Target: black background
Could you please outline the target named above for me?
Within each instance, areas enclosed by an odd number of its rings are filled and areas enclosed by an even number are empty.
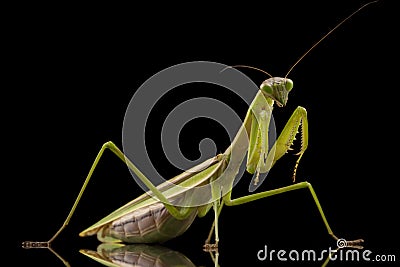
[[[19,247],[22,240],[48,240],[64,220],[100,147],[109,139],[121,146],[122,124],[125,110],[136,89],[151,76],[165,68],[188,61],[207,60],[229,65],[242,64],[258,67],[276,76],[284,76],[291,65],[314,43],[343,19],[367,1],[322,1],[318,3],[307,1],[266,1],[262,6],[249,3],[231,3],[218,10],[214,4],[198,2],[177,6],[152,4],[148,7],[70,6],[59,7],[35,6],[13,7],[9,21],[8,56],[6,76],[12,80],[7,86],[14,94],[3,98],[4,104],[11,100],[13,108],[3,112],[7,127],[3,129],[10,136],[5,140],[7,163],[3,167],[11,169],[5,180],[12,182],[2,190],[12,192],[13,199],[7,198],[4,232],[12,235],[9,246],[17,252],[16,263],[22,265],[62,266],[60,262],[46,250],[23,250]],[[398,191],[394,183],[398,180],[397,107],[397,49],[394,43],[398,31],[389,1],[385,0],[370,6],[353,17],[312,51],[290,74],[294,88],[284,109],[274,109],[278,132],[299,104],[307,109],[309,121],[309,147],[299,166],[297,180],[312,183],[335,234],[346,239],[365,238],[365,248],[376,254],[395,254],[399,262],[398,225],[394,216],[398,213]],[[258,261],[256,253],[266,245],[271,249],[325,249],[336,244],[326,232],[308,190],[301,190],[234,207],[226,207],[220,218],[220,266],[236,266],[239,262],[247,266],[284,265],[288,263]],[[82,248],[96,249],[98,242],[95,238],[79,238],[78,233],[121,205],[143,193],[131,178],[127,169],[112,153],[106,153],[94,175],[70,224],[52,246],[74,266],[99,266],[78,252]],[[163,158],[159,139],[162,120],[172,109],[171,100],[183,96],[205,96],[223,98],[226,92],[205,84],[202,92],[175,91],[175,95],[163,100],[149,122],[149,134],[146,138],[153,162],[167,178],[180,173]],[[212,260],[201,249],[213,219],[211,213],[204,218],[196,220],[186,233],[164,245],[188,256],[195,265],[212,266]],[[182,151],[195,160],[199,141],[205,137],[214,138],[220,153],[230,144],[222,129],[212,122],[199,120],[182,132]],[[290,154],[278,162],[258,192],[290,184],[295,157]],[[249,181],[245,176],[234,190],[234,196],[246,195]],[[244,117],[247,107],[227,96],[225,101]],[[242,69],[257,85],[268,77],[259,72]],[[344,262],[331,262],[334,267]]]

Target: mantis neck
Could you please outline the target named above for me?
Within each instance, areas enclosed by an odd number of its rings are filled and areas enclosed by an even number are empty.
[[[263,95],[261,91],[259,90],[256,95],[248,110],[245,118],[243,123],[240,128],[233,141],[224,153],[224,154],[229,164],[233,159],[237,163],[240,159],[240,164],[238,164],[240,166],[243,159],[247,152],[249,148],[249,135],[251,131],[251,124],[254,117],[254,113],[258,110],[264,108],[268,108],[272,111],[274,102],[271,98],[267,98]]]

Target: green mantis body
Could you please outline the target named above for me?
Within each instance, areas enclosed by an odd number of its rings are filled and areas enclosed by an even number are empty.
[[[161,243],[183,234],[190,226],[196,217],[203,217],[212,209],[215,217],[203,249],[210,251],[217,250],[219,241],[218,226],[218,218],[224,206],[236,206],[274,195],[300,189],[307,189],[312,196],[327,231],[337,241],[338,239],[331,229],[313,187],[307,182],[300,182],[280,188],[248,195],[233,199],[232,190],[237,173],[242,162],[246,159],[246,170],[254,175],[249,191],[254,191],[261,183],[260,174],[268,172],[277,161],[290,150],[297,133],[300,129],[301,145],[297,160],[294,166],[293,177],[295,183],[296,173],[299,162],[308,146],[308,123],[306,109],[300,106],[296,108],[273,145],[269,147],[268,132],[274,106],[282,107],[286,105],[289,94],[293,88],[293,82],[286,77],[272,77],[264,81],[251,104],[241,127],[232,143],[224,152],[157,186],[153,185],[149,179],[132,163],[114,143],[108,142],[104,144],[97,155],[74,204],[63,225],[48,242],[35,242],[27,241],[22,244],[24,248],[40,247],[50,247],[51,243],[68,224],[93,173],[104,152],[108,149],[124,162],[141,181],[145,184],[149,191],[116,210],[79,234],[81,236],[89,236],[97,234],[98,239],[102,242],[145,243]],[[208,189],[201,197],[211,199],[208,203],[200,206],[192,205],[194,198],[199,197],[194,193],[195,189],[206,185]],[[321,41],[340,25],[370,2],[359,9],[346,18],[315,44],[292,66],[288,74],[298,62]],[[352,241],[347,241],[347,246],[361,248],[362,238]],[[210,242],[214,233],[214,243]]]
[[[100,241],[120,241],[130,243],[150,243],[166,241],[183,233],[191,224],[196,216],[203,217],[213,206],[215,213],[216,244],[218,240],[217,224],[218,214],[221,210],[223,205],[238,205],[277,193],[277,191],[259,193],[238,199],[231,199],[231,190],[235,175],[224,175],[228,181],[222,181],[229,186],[228,194],[217,200],[206,205],[195,207],[178,207],[177,202],[187,199],[186,195],[191,195],[190,189],[183,189],[172,187],[165,190],[162,184],[159,188],[152,186],[150,182],[122,153],[112,142],[108,142],[102,148],[98,158],[102,155],[103,151],[108,148],[127,163],[127,164],[143,182],[150,187],[151,193],[164,202],[159,202],[148,194],[144,194],[111,214],[92,226],[80,233],[80,237],[96,234]],[[220,177],[229,164],[232,151],[241,155],[241,160],[248,149],[247,170],[251,173],[256,173],[254,184],[258,183],[258,173],[268,171],[268,148],[267,132],[273,103],[277,102],[281,107],[286,104],[288,93],[291,89],[293,84],[291,80],[282,78],[271,78],[264,82],[251,105],[243,124],[231,146],[223,153],[170,180],[174,184],[191,188],[208,183]],[[299,107],[293,114],[271,151],[275,151],[272,160],[272,165],[288,151],[293,143],[298,128],[302,124],[302,147],[300,153],[300,157],[307,148],[308,136],[306,113],[305,108]],[[220,191],[219,183],[212,183],[209,194]],[[310,186],[305,183],[283,189],[282,192],[298,188]],[[250,142],[246,146],[245,137],[246,132],[250,133]],[[233,168],[237,168],[239,164],[235,163]],[[97,158],[93,167],[94,169],[97,162]],[[325,218],[323,214],[321,209],[321,215]]]
[[[150,243],[161,243],[182,234],[191,224],[196,216],[203,217],[213,208],[215,218],[209,235],[203,247],[207,250],[217,250],[219,240],[218,227],[218,217],[224,205],[233,206],[242,204],[270,196],[290,191],[304,188],[309,190],[319,211],[328,233],[337,240],[330,227],[315,193],[310,183],[306,182],[297,183],[281,188],[249,195],[234,199],[231,198],[232,188],[235,177],[241,162],[247,152],[247,171],[256,175],[253,182],[255,186],[259,183],[258,178],[260,173],[268,171],[276,161],[284,155],[290,148],[300,127],[302,144],[296,164],[293,178],[294,182],[296,169],[300,159],[307,147],[308,141],[308,123],[305,109],[301,107],[296,108],[272,148],[268,148],[268,127],[274,103],[282,107],[286,104],[289,92],[293,89],[293,82],[286,78],[270,78],[262,83],[248,111],[243,124],[230,147],[222,154],[216,156],[180,175],[157,187],[152,184],[128,158],[111,142],[104,143],[91,168],[77,199],[64,224],[49,243],[57,236],[68,223],[104,151],[108,149],[124,161],[127,165],[147,187],[151,190],[123,206],[90,227],[80,233],[80,236],[88,236],[96,234],[99,240],[103,242]],[[202,206],[191,207],[192,189],[205,184],[211,184],[209,195],[222,194],[222,184],[229,187],[226,194],[218,196],[216,200]],[[213,231],[215,236],[215,243],[210,243]],[[224,174],[223,182],[216,182]],[[355,246],[363,240],[355,240]],[[240,156],[232,157],[232,153]],[[246,142],[248,132],[249,142]],[[31,243],[25,243],[27,248]],[[178,186],[171,186],[171,183]]]

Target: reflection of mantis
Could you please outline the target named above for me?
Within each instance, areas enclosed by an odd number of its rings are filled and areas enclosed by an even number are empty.
[[[338,240],[331,229],[326,218],[316,195],[310,183],[304,182],[297,183],[281,188],[248,195],[234,199],[230,198],[235,176],[247,152],[247,172],[255,174],[250,188],[254,190],[261,183],[259,174],[268,172],[273,165],[291,148],[299,127],[301,131],[301,146],[295,166],[293,176],[295,182],[296,170],[300,160],[308,145],[308,124],[306,110],[299,106],[294,112],[276,141],[270,149],[268,139],[268,131],[274,102],[280,107],[285,106],[289,93],[293,87],[293,82],[286,77],[298,62],[333,31],[357,12],[372,2],[363,6],[346,18],[324,36],[307,51],[290,69],[284,78],[272,77],[263,82],[249,109],[242,126],[230,147],[223,153],[212,158],[163,184],[156,187],[140,171],[112,142],[105,143],[99,152],[93,164],[78,196],[71,210],[62,226],[48,242],[35,242],[27,241],[22,244],[24,248],[42,247],[50,247],[52,242],[68,224],[91,177],[104,151],[108,148],[123,161],[149,189],[148,193],[142,195],[113,212],[95,224],[80,233],[80,237],[97,234],[98,239],[103,242],[148,243],[157,243],[166,241],[183,233],[192,223],[196,216],[204,217],[212,207],[215,218],[204,247],[208,251],[217,250],[219,241],[218,228],[218,217],[224,205],[231,206],[239,205],[259,199],[294,190],[305,188],[310,191],[327,231],[334,239]],[[210,185],[207,197],[215,200],[202,206],[190,206],[193,189],[204,185]],[[357,248],[361,248],[362,238],[354,241],[348,241],[347,245]],[[215,238],[214,243],[210,243],[213,233]],[[181,186],[179,187],[171,186],[170,183]],[[220,194],[223,190],[227,194]]]
[[[123,266],[126,267],[151,266],[161,266],[170,267],[174,266],[191,267],[195,267],[195,265],[184,255],[179,252],[160,246],[152,246],[143,244],[135,245],[126,245],[113,243],[111,244],[100,244],[97,249],[97,251],[87,250],[80,250],[81,253],[106,266],[119,267]]]

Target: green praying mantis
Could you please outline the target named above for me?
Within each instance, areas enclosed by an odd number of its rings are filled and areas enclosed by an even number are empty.
[[[274,105],[284,107],[288,100],[288,95],[293,89],[293,81],[287,77],[292,70],[307,54],[336,29],[356,13],[368,5],[378,1],[373,1],[364,5],[343,20],[326,34],[295,62],[284,77],[275,77],[264,71],[270,77],[262,83],[259,90],[249,108],[242,125],[233,141],[224,153],[215,156],[171,179],[157,186],[136,167],[113,142],[107,142],[102,146],[95,159],[80,191],[67,217],[61,227],[49,240],[44,242],[26,241],[21,245],[25,248],[47,248],[54,252],[51,248],[51,244],[69,223],[86,188],[101,158],[107,149],[118,157],[136,176],[147,187],[149,191],[145,193],[121,207],[91,226],[79,233],[81,237],[95,235],[100,241],[106,243],[161,243],[174,238],[184,233],[190,226],[196,217],[204,217],[209,211],[213,209],[214,221],[203,247],[204,251],[217,251],[220,238],[219,234],[218,219],[224,206],[236,206],[271,196],[305,188],[310,192],[328,234],[336,240],[340,240],[332,230],[325,215],[317,196],[311,184],[307,182],[295,182],[297,169],[300,161],[308,146],[308,122],[306,109],[300,106],[296,108],[273,145],[270,147],[268,133]],[[232,198],[232,190],[235,179],[242,162],[246,159],[246,170],[254,175],[250,185],[250,191],[254,191],[262,182],[260,174],[267,173],[279,159],[283,157],[291,148],[298,132],[300,133],[301,145],[294,167],[292,180],[293,184],[280,188],[248,195],[237,198]],[[201,205],[194,205],[197,196],[195,189],[206,186],[202,196],[211,199],[208,203]],[[362,248],[363,239],[358,239],[351,241],[347,241],[347,246],[355,248]],[[238,65],[233,67],[237,68],[241,67],[261,70],[250,66]]]

